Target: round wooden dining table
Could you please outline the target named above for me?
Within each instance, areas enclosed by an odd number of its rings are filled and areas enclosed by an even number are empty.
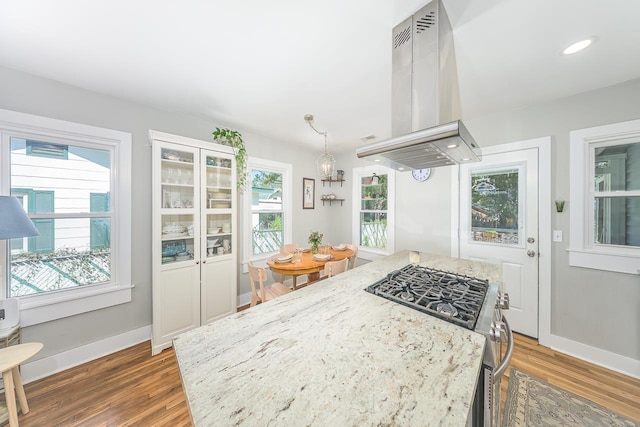
[[[272,271],[278,274],[292,276],[293,286],[294,291],[296,288],[297,276],[306,275],[308,276],[307,284],[311,283],[320,279],[319,272],[323,269],[326,262],[333,261],[337,261],[354,256],[354,252],[348,248],[341,250],[331,248],[327,251],[332,257],[326,260],[320,260],[314,259],[313,254],[309,251],[302,253],[300,262],[276,262],[277,259],[284,255],[280,255],[270,258],[266,263]]]

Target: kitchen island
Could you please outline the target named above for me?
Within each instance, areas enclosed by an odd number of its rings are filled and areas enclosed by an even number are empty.
[[[188,332],[174,339],[174,347],[192,420],[195,426],[232,425],[315,425],[319,426],[340,425],[465,425],[481,366],[485,339],[482,335],[366,292],[364,288],[409,263],[409,250],[392,255]],[[498,281],[496,266],[421,253],[420,265]]]

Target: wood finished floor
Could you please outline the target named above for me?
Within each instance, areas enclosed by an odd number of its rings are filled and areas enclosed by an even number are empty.
[[[538,344],[537,340],[514,333],[515,341],[514,353],[510,364],[510,368],[515,368],[594,402],[635,421],[640,423],[640,380],[622,374],[553,350]],[[502,408],[504,408],[510,370],[508,369],[506,375],[501,384],[501,389]]]
[[[25,389],[31,410],[29,414],[19,416],[20,426],[190,426],[190,419],[173,350],[168,349],[155,356],[151,356],[150,341],[132,347],[26,385]],[[538,345],[535,340],[517,335],[515,343],[515,349],[511,366],[573,392],[634,420],[640,423],[640,381],[579,360]],[[507,379],[502,382],[503,408],[506,395]]]

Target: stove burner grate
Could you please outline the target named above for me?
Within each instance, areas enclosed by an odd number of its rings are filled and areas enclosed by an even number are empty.
[[[488,281],[463,275],[411,264],[393,272],[365,289],[369,292],[467,328],[473,330],[482,307],[489,286]]]

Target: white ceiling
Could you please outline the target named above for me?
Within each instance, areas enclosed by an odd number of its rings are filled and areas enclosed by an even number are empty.
[[[372,134],[384,139],[390,135],[391,28],[425,4],[429,0],[206,0],[93,0],[0,0],[0,64],[75,86],[175,112],[185,113],[209,119],[213,127],[222,125],[253,131],[275,139],[323,149],[323,139],[312,131],[302,118],[307,113],[314,114],[316,127],[329,132],[330,151],[350,150],[362,143],[359,138]],[[453,25],[463,113],[465,119],[551,100],[640,77],[640,25],[640,0],[443,0]],[[572,56],[561,56],[561,51],[572,42],[591,36],[597,37],[591,48]]]

